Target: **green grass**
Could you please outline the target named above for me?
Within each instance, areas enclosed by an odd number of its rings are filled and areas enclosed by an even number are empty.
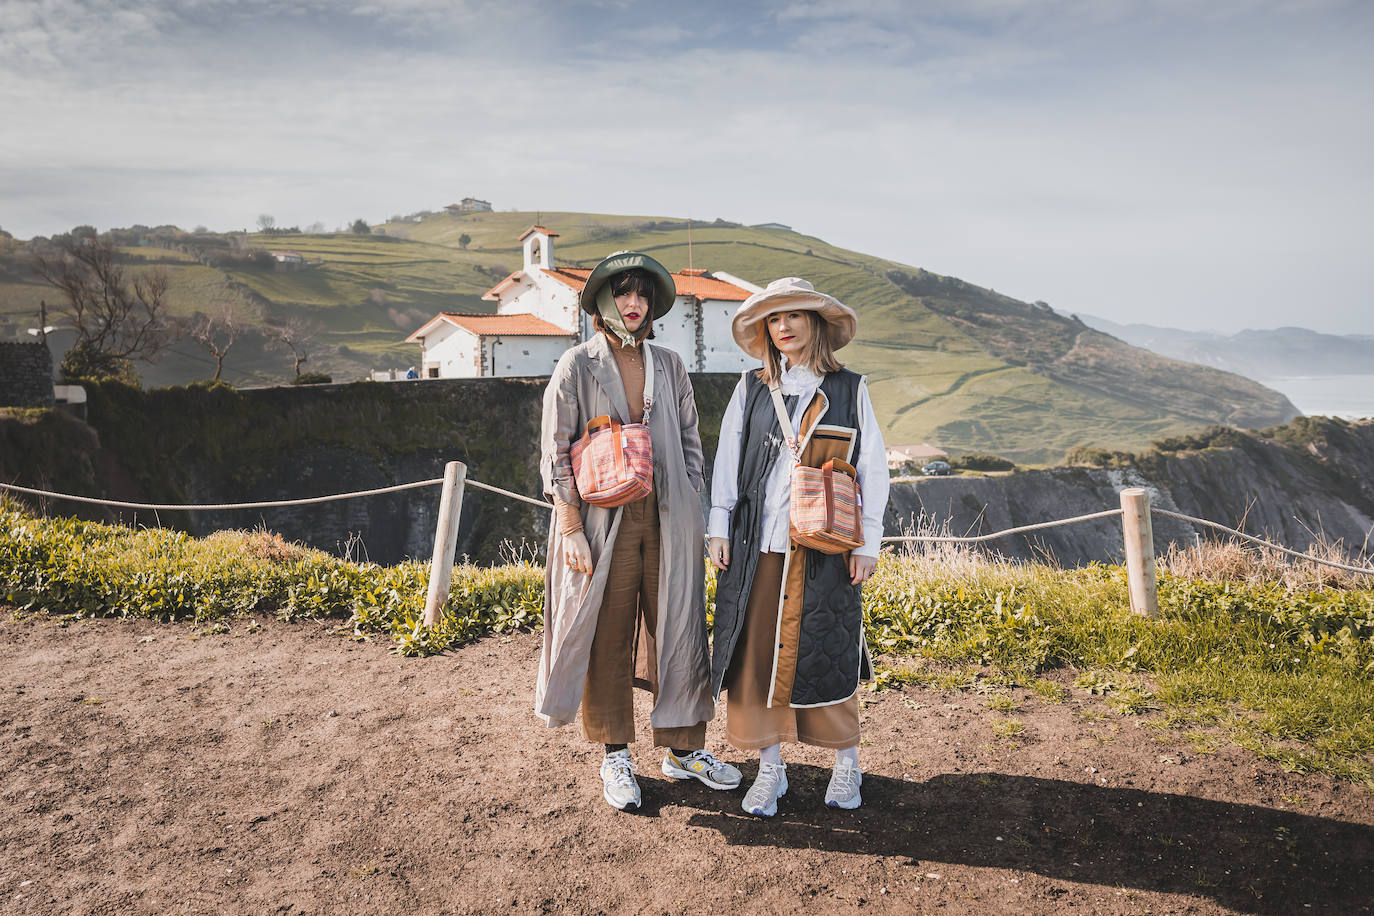
[[[1090,720],[1136,717],[1166,737],[1213,753],[1226,741],[1296,772],[1318,772],[1374,787],[1374,589],[1296,590],[1274,585],[1207,582],[1160,573],[1161,616],[1153,621],[1130,613],[1122,568],[1105,566],[1068,570],[991,561],[966,552],[942,550],[927,556],[884,556],[864,598],[865,632],[879,664],[873,690],[913,684],[943,691],[981,690],[988,708],[1006,715],[1026,701],[1079,702],[1079,713]],[[338,618],[347,634],[387,638],[401,655],[429,655],[490,632],[542,624],[543,570],[527,563],[495,567],[459,566],[440,627],[419,626],[428,568],[415,562],[388,567],[352,562],[292,544],[266,532],[222,532],[201,540],[163,529],[134,530],[71,519],[39,519],[5,506],[0,512],[0,598],[20,612],[72,617],[144,617],[210,626],[269,612],[283,619]],[[1044,674],[1076,671],[1069,689]],[[1013,719],[1002,719],[1000,735],[1018,735]]]
[[[926,557],[882,558],[877,576],[865,590],[865,619],[870,646],[883,654],[877,687],[918,683],[944,690],[964,690],[1011,681],[1050,703],[1081,697],[1089,717],[1136,716],[1183,741],[1214,743],[1223,739],[1298,772],[1320,772],[1374,786],[1374,589],[1294,589],[1275,584],[1217,583],[1160,574],[1161,618],[1149,621],[1130,612],[1122,568],[1101,565],[1073,571],[989,561],[961,551],[941,550]],[[1040,675],[1062,669],[1078,672],[1070,691]],[[990,693],[986,704],[1005,713],[1012,700],[1002,691]],[[1198,726],[1220,727],[1221,735],[1199,740]]]
[[[287,543],[267,532],[225,531],[200,540],[168,529],[132,530],[70,519],[39,520],[7,510],[0,512],[0,579],[6,583],[0,597],[23,613],[43,612],[65,619],[84,617],[128,617],[212,624],[241,618],[250,627],[254,614],[271,613],[284,620],[342,618],[347,632],[357,637],[381,636],[390,639],[396,652],[405,655],[428,655],[492,632],[533,626],[542,620],[543,571],[527,564],[498,567],[456,566],[451,593],[438,626],[426,629],[422,623],[428,568],[415,562],[388,567],[349,561]]]

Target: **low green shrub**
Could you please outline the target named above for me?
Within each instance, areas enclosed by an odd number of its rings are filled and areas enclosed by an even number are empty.
[[[1014,470],[1016,466],[1014,462],[996,455],[976,452],[961,455],[950,460],[951,468],[979,471],[1007,471]]]
[[[455,568],[450,593],[436,628],[421,625],[429,570],[424,564],[406,563],[390,567],[351,562],[285,542],[265,532],[220,532],[204,540],[166,529],[134,530],[68,518],[38,519],[7,508],[0,511],[0,599],[22,611],[41,611],[62,616],[145,618],[202,623],[228,617],[267,613],[285,619],[347,618],[357,636],[376,634],[391,637],[396,652],[406,655],[430,655],[488,633],[542,624],[543,570],[528,563],[492,568],[463,565]]]

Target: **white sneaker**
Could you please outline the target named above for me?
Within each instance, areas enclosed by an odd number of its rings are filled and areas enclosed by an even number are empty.
[[[825,801],[828,806],[846,809],[854,809],[860,806],[862,802],[860,788],[862,781],[862,772],[856,764],[847,760],[837,760],[827,789]]]
[[[733,766],[718,760],[707,750],[696,750],[678,758],[669,748],[662,763],[662,771],[665,776],[676,779],[694,778],[711,788],[721,790],[738,788],[742,779],[742,773]]]
[[[641,804],[641,792],[634,776],[638,766],[631,760],[629,749],[624,749],[605,754],[600,770],[600,774],[603,781],[603,796],[608,804],[619,810],[630,808],[638,809]]]
[[[746,813],[762,817],[773,817],[776,813],[778,799],[786,794],[788,787],[785,764],[773,764],[760,762],[758,775],[743,799],[742,808]]]

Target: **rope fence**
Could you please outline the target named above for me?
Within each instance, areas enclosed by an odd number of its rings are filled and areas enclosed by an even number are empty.
[[[929,536],[925,535],[891,536],[882,538],[882,543],[908,543],[912,542],[935,543],[979,543],[1014,534],[1062,526],[1099,519],[1119,516],[1123,514],[1123,509],[1113,509],[1095,513],[1058,520],[1016,527],[984,535],[962,537],[952,536]]]
[[[288,507],[373,496],[439,485],[443,487],[424,619],[427,626],[437,624],[443,603],[447,600],[464,489],[467,485],[535,506],[552,510],[551,503],[465,477],[467,466],[461,462],[447,462],[444,477],[372,489],[298,499],[219,504],[155,504],[84,497],[2,483],[0,489],[45,498],[147,511],[218,511]],[[883,543],[925,543],[974,544],[1029,532],[1121,516],[1132,610],[1147,616],[1156,616],[1158,611],[1151,515],[1158,515],[1215,529],[1269,549],[1316,564],[1356,573],[1374,574],[1374,566],[1360,566],[1328,560],[1283,547],[1216,522],[1150,506],[1149,492],[1140,487],[1121,490],[1121,508],[1010,528],[988,534],[968,536],[912,535],[883,537]]]
[[[1318,564],[1356,573],[1374,574],[1374,567],[1364,567],[1349,565],[1316,557],[1274,544],[1213,521],[1206,520],[1167,510],[1154,508],[1152,513],[1216,529],[1276,551]]]
[[[435,479],[347,493],[297,499],[224,504],[162,504],[140,503],[70,495],[0,483],[0,488],[31,495],[80,503],[150,511],[216,511],[242,509],[274,508],[321,503],[339,500],[378,495],[399,491],[439,485],[443,483],[442,477]]]

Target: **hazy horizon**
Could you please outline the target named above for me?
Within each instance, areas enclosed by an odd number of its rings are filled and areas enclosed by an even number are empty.
[[[21,0],[0,6],[0,117],[13,128],[0,137],[0,227],[24,239],[85,225],[251,228],[261,212],[282,226],[372,221],[479,196],[500,209],[617,213],[784,223],[831,243],[952,276],[1063,312],[1190,330],[1298,325],[1327,333],[1374,334],[1374,263],[1365,250],[1374,181],[1366,160],[1374,138],[1374,5],[1348,0],[1223,0],[1203,6],[1128,0],[966,0],[674,4],[597,0],[556,4],[522,0]]]

